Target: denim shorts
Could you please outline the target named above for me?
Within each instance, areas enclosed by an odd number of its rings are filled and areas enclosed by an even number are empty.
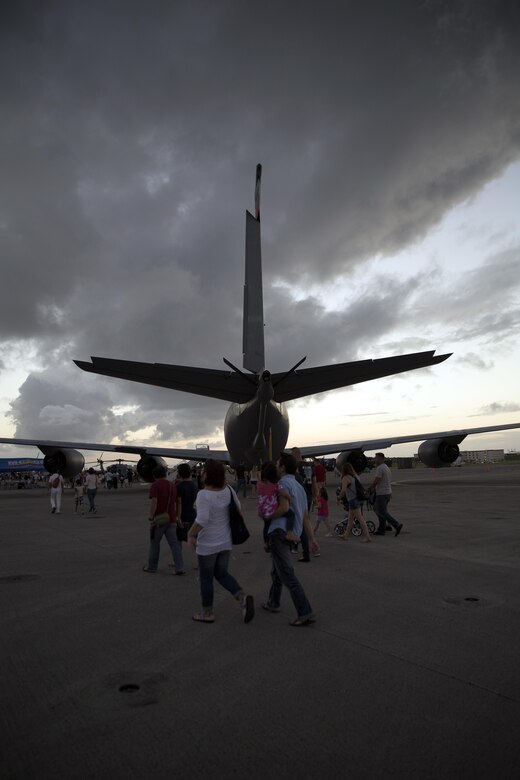
[[[348,501],[349,510],[359,509],[362,505],[362,503],[357,499],[353,499]]]

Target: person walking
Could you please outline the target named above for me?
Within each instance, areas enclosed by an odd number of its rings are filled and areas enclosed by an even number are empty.
[[[61,513],[61,505],[62,493],[64,486],[64,480],[57,469],[50,477],[48,481],[48,486],[50,490],[50,495],[51,513]]]
[[[317,490],[320,491],[321,489],[326,487],[326,470],[323,462],[314,457],[314,468],[317,486]]]
[[[176,484],[177,498],[177,517],[180,524],[184,530],[185,539],[187,538],[187,534],[196,518],[196,513],[195,504],[197,493],[197,487],[192,479],[190,466],[186,463],[181,463],[177,469],[177,480]]]
[[[250,473],[251,497],[256,499],[257,495],[257,484],[259,480],[260,476],[258,465],[254,465],[251,470]]]
[[[324,486],[322,486],[319,491],[319,495],[316,504],[316,520],[314,528],[314,534],[316,535],[319,526],[322,521],[328,531],[327,536],[332,538],[334,535],[332,529],[328,521],[329,515],[328,494]]]
[[[246,470],[244,465],[242,461],[235,469],[236,481],[236,487],[237,493],[242,492],[243,498],[247,498],[247,487]]]
[[[98,478],[93,468],[91,466],[88,470],[88,472],[85,483],[87,496],[89,503],[89,513],[96,513],[97,511],[95,504],[95,498],[97,491],[99,483]]]
[[[289,502],[279,495],[279,508],[273,517],[267,530],[272,563],[271,574],[272,583],[267,601],[261,606],[268,612],[279,612],[283,585],[288,589],[298,616],[290,622],[291,626],[299,627],[315,621],[316,616],[301,584],[295,575],[290,550],[291,542],[287,540],[286,514],[289,508]],[[311,551],[315,554],[320,550],[314,536],[307,507],[307,498],[304,488],[296,481],[298,463],[295,457],[287,453],[282,453],[278,461],[280,484],[290,496],[290,507],[295,514],[293,532],[299,537],[305,528]]]
[[[150,487],[149,495],[150,503],[149,510],[150,540],[148,564],[143,567],[143,571],[149,573],[156,573],[158,565],[161,539],[165,537],[171,549],[174,562],[174,575],[184,575],[184,564],[181,544],[177,537],[177,526],[181,521],[177,521],[176,502],[176,486],[166,478],[167,474],[165,466],[158,466],[153,470],[154,482]],[[155,516],[166,513],[170,514],[170,522],[165,525],[157,526],[155,522]]]
[[[364,539],[363,541],[367,543],[371,542],[369,531],[361,510],[362,506],[362,501],[358,499],[356,482],[359,482],[358,477],[353,467],[350,463],[346,463],[343,467],[342,472],[341,488],[338,497],[338,502],[342,502],[345,497],[348,502],[348,507],[349,511],[347,527],[344,533],[339,536],[342,540],[348,540],[355,521],[357,519],[361,528]]]
[[[75,514],[81,513],[81,515],[84,515],[83,505],[83,501],[85,490],[85,486],[84,486],[80,477],[76,479],[74,491],[75,495]]]
[[[291,452],[297,463],[297,470],[295,476],[296,480],[302,485],[306,493],[308,514],[310,513],[313,503],[318,498],[318,492],[314,464],[303,460],[299,447],[293,447]],[[305,526],[301,533],[302,555],[298,558],[298,562],[310,562],[309,544]],[[296,549],[292,551],[297,551],[297,544]]]
[[[209,460],[205,463],[204,476],[204,488],[199,491],[196,500],[196,519],[188,532],[188,542],[196,551],[199,564],[199,575],[202,606],[201,611],[192,615],[195,622],[212,623],[216,620],[213,607],[214,599],[214,578],[239,602],[244,623],[248,623],[254,618],[254,601],[252,595],[247,595],[241,586],[228,570],[232,544],[229,516],[229,505],[232,500],[240,510],[240,502],[233,488],[226,486],[226,473],[224,465],[219,461]]]
[[[376,467],[373,481],[369,487],[370,490],[375,488],[376,497],[374,509],[379,521],[379,526],[375,534],[381,536],[385,534],[387,522],[395,529],[395,537],[399,535],[404,525],[398,521],[389,513],[387,508],[392,496],[391,483],[391,471],[385,462],[385,455],[381,452],[377,452],[374,459]]]

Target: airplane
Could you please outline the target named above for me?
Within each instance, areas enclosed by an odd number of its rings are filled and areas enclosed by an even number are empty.
[[[285,403],[290,400],[408,371],[436,365],[449,358],[451,354],[436,355],[434,350],[371,360],[364,360],[300,369],[307,357],[302,358],[284,373],[271,373],[266,367],[264,341],[264,323],[260,218],[260,194],[262,166],[257,164],[255,186],[255,215],[246,210],[245,275],[243,306],[243,371],[223,357],[227,370],[92,357],[90,361],[74,360],[79,368],[88,372],[223,400],[230,402],[224,423],[224,434],[227,450],[163,448],[150,446],[115,445],[84,442],[60,442],[29,439],[0,439],[0,443],[38,446],[44,455],[44,467],[51,473],[57,470],[68,479],[83,470],[84,458],[78,450],[91,450],[138,455],[137,472],[144,481],[153,482],[153,469],[159,465],[166,466],[165,457],[201,462],[211,458],[236,466],[243,463],[247,468],[275,457],[286,448],[289,434],[289,418]],[[420,461],[432,468],[451,466],[459,456],[459,445],[467,435],[518,428],[520,423],[492,426],[300,447],[302,457],[319,456],[337,453],[336,466],[340,470],[347,461],[360,473],[367,465],[366,451],[388,448],[394,444],[421,441],[418,451]]]

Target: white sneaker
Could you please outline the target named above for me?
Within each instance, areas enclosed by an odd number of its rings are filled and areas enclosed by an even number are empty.
[[[327,537],[329,538],[334,536],[334,534],[332,533],[327,533],[326,536]]]

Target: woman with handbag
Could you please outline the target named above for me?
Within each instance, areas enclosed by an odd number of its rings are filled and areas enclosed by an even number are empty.
[[[197,516],[188,533],[188,543],[196,549],[199,565],[199,571],[202,605],[201,611],[193,615],[193,620],[206,623],[213,623],[215,619],[213,608],[214,592],[214,579],[233,595],[240,605],[244,623],[250,622],[254,616],[254,602],[252,596],[246,594],[240,585],[228,571],[232,543],[230,523],[230,501],[234,502],[235,508],[240,512],[240,503],[235,492],[230,486],[226,486],[226,474],[224,465],[219,461],[209,460],[205,463],[204,476],[204,488],[198,492],[196,503]]]
[[[176,507],[176,486],[166,478],[167,474],[166,469],[162,466],[158,466],[153,470],[154,482],[150,488],[149,496],[150,500],[149,518],[150,528],[150,543],[148,564],[143,567],[143,571],[149,573],[156,573],[158,565],[161,539],[165,536],[172,552],[174,564],[174,574],[181,575],[185,574],[181,542],[178,541],[177,534],[178,525]]]

